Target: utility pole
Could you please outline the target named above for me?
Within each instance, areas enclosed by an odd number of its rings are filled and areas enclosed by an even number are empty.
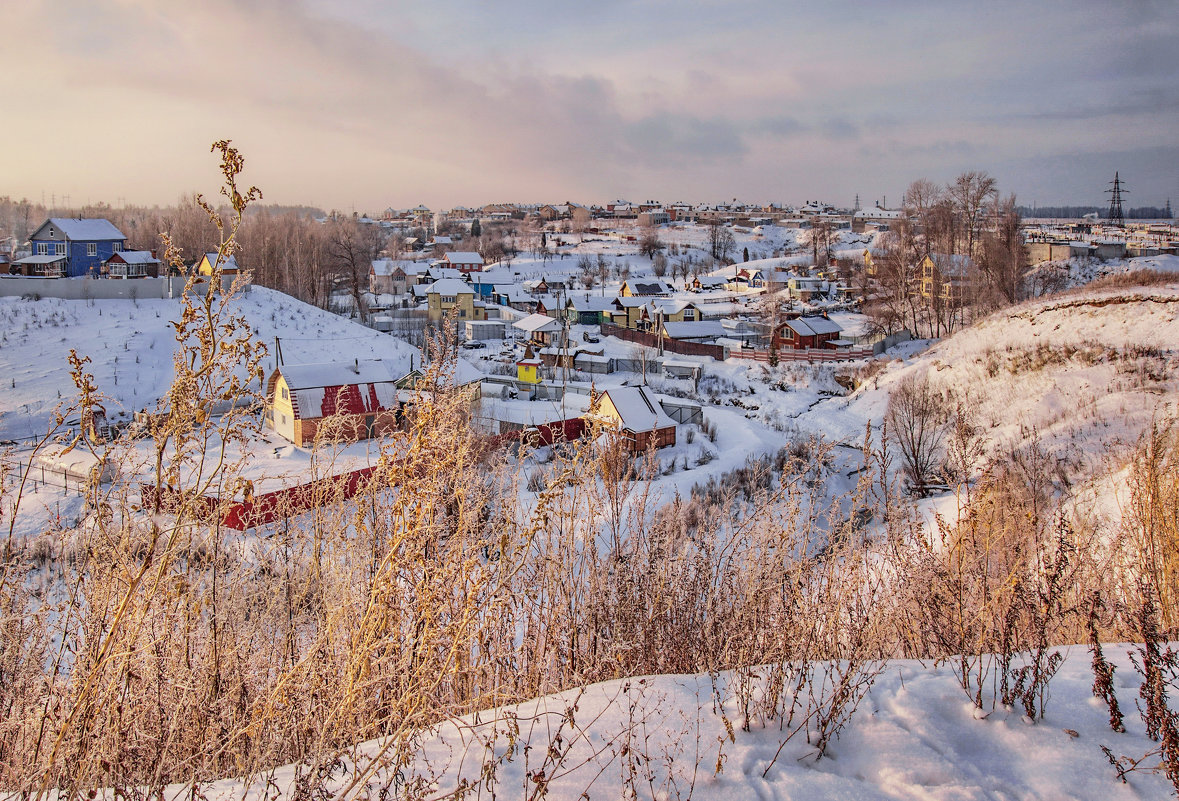
[[[1124,218],[1122,204],[1122,197],[1123,193],[1129,194],[1121,185],[1119,174],[1115,170],[1115,178],[1112,183],[1112,188],[1105,192],[1111,195],[1110,205],[1108,214],[1109,224],[1116,227],[1124,228]]]

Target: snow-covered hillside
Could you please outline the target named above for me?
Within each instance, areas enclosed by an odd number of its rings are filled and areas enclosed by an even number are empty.
[[[997,312],[911,358],[892,360],[853,395],[800,415],[799,426],[820,430],[837,439],[862,437],[865,423],[882,420],[890,391],[907,376],[927,375],[937,388],[952,392],[955,400],[964,402],[989,447],[996,453],[1035,439],[1058,456],[1079,466],[1092,465],[1110,451],[1134,442],[1151,421],[1174,397],[1179,385],[1179,280],[1170,284],[1090,290],[1028,302]]]
[[[1146,759],[1123,785],[1101,748],[1137,760],[1158,745],[1146,738],[1142,721],[1130,714],[1125,734],[1110,731],[1106,708],[1092,696],[1088,651],[1078,646],[1070,652],[1052,683],[1046,717],[1033,722],[1015,710],[1000,710],[983,717],[967,702],[948,665],[938,667],[913,661],[887,662],[847,727],[820,760],[802,732],[783,746],[787,735],[777,721],[744,718],[734,695],[734,675],[663,676],[612,681],[453,721],[424,738],[417,761],[403,772],[404,782],[423,777],[431,798],[447,797],[465,779],[476,786],[473,797],[575,799],[807,799],[811,801],[858,799],[925,799],[943,801],[970,799],[1163,799],[1171,795],[1165,776],[1149,772],[1159,758]],[[201,790],[209,800],[295,797],[295,769],[289,767],[247,785],[230,779]],[[1132,711],[1140,679],[1131,666],[1127,646],[1107,646],[1106,653],[1117,666],[1115,680],[1121,708]],[[356,761],[340,767],[325,789],[338,790],[372,765],[382,743],[375,741],[360,747]],[[375,796],[383,787],[397,785],[390,770],[376,769],[358,785]],[[499,760],[491,779],[481,780],[483,764]],[[534,797],[539,781],[548,782],[547,795]],[[506,732],[518,727],[519,737],[514,745]]]
[[[58,404],[74,394],[67,357],[71,348],[91,360],[85,369],[94,375],[98,388],[112,400],[106,404],[109,418],[152,407],[173,382],[172,358],[177,343],[171,322],[179,317],[179,299],[105,300],[76,301],[48,298],[33,300],[0,297],[0,359],[3,388],[0,398],[0,439],[15,439],[44,433]],[[418,351],[401,341],[266,288],[252,286],[235,300],[234,310],[246,317],[260,343],[265,343],[271,352],[264,365],[268,371],[274,364],[275,337],[280,337],[284,361],[289,364],[375,358],[400,360],[408,373],[412,356],[420,364]]]

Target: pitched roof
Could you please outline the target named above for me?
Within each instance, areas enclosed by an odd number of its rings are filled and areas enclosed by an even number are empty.
[[[535,313],[514,322],[513,326],[528,333],[534,333],[538,331],[549,332],[554,332],[561,329],[561,323],[556,319],[543,314]]]
[[[466,252],[454,251],[443,255],[441,258],[453,264],[483,264],[484,262],[480,254],[476,252]]]
[[[463,281],[453,278],[444,278],[434,282],[427,287],[427,294],[453,295],[466,294],[474,294],[474,290],[467,284]]]
[[[396,382],[401,366],[387,360],[365,360],[352,363],[342,362],[317,363],[298,365],[282,365],[278,369],[291,392],[297,418],[303,419],[327,416],[337,413],[357,414],[380,411],[392,408],[396,401]]]
[[[841,327],[829,319],[821,317],[801,317],[786,321],[785,325],[801,336],[807,336],[829,334],[837,334],[842,331]]]
[[[632,280],[626,282],[625,286],[629,288],[630,292],[634,295],[656,295],[669,294],[673,291],[672,288],[661,280]]]
[[[712,337],[720,337],[730,332],[719,320],[709,320],[707,321],[672,322],[664,322],[663,327],[665,332],[671,339],[700,339]]]
[[[150,251],[121,251],[113,254],[109,257],[108,261],[119,258],[124,262],[128,264],[156,264],[160,263],[159,259],[154,256]]]
[[[49,218],[46,223],[51,223],[61,230],[68,239],[76,241],[92,241],[125,240],[125,235],[114,226],[110,221],[103,218]],[[32,237],[36,239],[44,223]]]
[[[372,261],[371,268],[372,274],[378,276],[391,276],[396,269],[399,268],[408,275],[407,266],[415,264],[413,262],[398,260],[382,259]]]
[[[653,394],[643,387],[614,387],[604,392],[604,397],[608,397],[620,417],[621,428],[635,432],[643,432],[675,425],[674,421],[665,413]]]

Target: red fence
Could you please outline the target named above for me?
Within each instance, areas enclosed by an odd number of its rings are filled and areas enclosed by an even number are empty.
[[[529,437],[529,444],[538,445],[550,445],[555,442],[570,441],[580,438],[587,427],[585,419],[578,417],[535,426],[516,431],[505,432],[489,438],[489,443],[495,446],[502,447],[510,442]]]
[[[352,498],[362,490],[375,471],[375,466],[257,495],[250,500],[224,501],[210,496],[198,496],[187,499],[192,505],[192,513],[201,520],[212,521],[219,515],[222,525],[239,531],[270,523],[330,503],[335,503]],[[489,445],[501,447],[528,434],[535,439],[534,444],[550,445],[554,442],[578,439],[587,427],[583,418],[572,418],[518,431],[504,433],[489,438]],[[160,509],[167,513],[177,513],[186,499],[181,491],[165,487],[160,494]],[[156,492],[153,485],[141,484],[142,507],[146,509],[155,506]]]
[[[664,350],[684,355],[690,355],[709,356],[722,362],[726,357],[726,350],[723,346],[712,344],[682,341],[663,336],[662,345]],[[660,346],[660,337],[653,333],[637,331],[607,323],[601,323],[600,328],[603,335],[617,337],[621,339],[656,348]]]
[[[214,520],[218,514],[224,526],[238,531],[273,522],[280,518],[300,513],[324,504],[348,499],[356,495],[375,470],[374,466],[267,493],[242,501],[225,501],[206,496],[190,498],[195,515],[204,520]],[[164,512],[176,512],[184,501],[183,493],[170,488],[162,488],[160,506]],[[142,503],[144,508],[154,506],[156,497],[155,486],[141,484]]]
[[[828,362],[860,359],[871,357],[874,352],[871,347],[851,350],[817,349],[781,349],[777,351],[777,358],[779,362]],[[767,362],[771,361],[771,350],[741,349],[733,349],[730,353],[730,357]]]

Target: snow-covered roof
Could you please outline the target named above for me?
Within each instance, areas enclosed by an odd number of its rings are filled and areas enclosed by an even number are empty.
[[[614,307],[614,299],[601,296],[590,296],[586,297],[570,296],[568,302],[568,306],[573,308],[576,312],[598,312],[612,310]]]
[[[672,287],[660,280],[629,280],[624,285],[632,295],[658,295],[669,294],[673,291]]]
[[[341,412],[359,414],[390,409],[396,402],[396,381],[402,365],[386,360],[364,360],[366,361],[317,363],[298,365],[283,365],[277,370],[286,382],[291,394],[296,416],[301,419],[316,418]]]
[[[15,261],[14,264],[49,264],[61,261],[67,261],[66,255],[35,255],[22,258]]]
[[[102,241],[126,239],[125,235],[108,220],[101,218],[51,218],[46,222],[54,224],[69,240]],[[41,228],[30,238],[38,239]]]
[[[674,421],[665,413],[653,394],[643,387],[614,387],[604,392],[604,397],[608,397],[619,416],[622,429],[634,432],[643,432],[675,425]]]
[[[480,254],[476,252],[465,252],[455,251],[443,255],[442,258],[452,264],[483,264],[484,262]]]
[[[113,254],[108,261],[118,258],[128,264],[157,264],[161,262],[149,251],[121,251]]]
[[[380,359],[362,361],[313,363],[297,365],[283,365],[278,369],[290,389],[297,389],[346,385],[350,384],[395,381],[400,375],[402,364]]]
[[[543,332],[555,332],[561,330],[561,322],[544,314],[535,313],[513,323],[513,326],[528,333]]]
[[[235,255],[230,254],[223,257],[222,266],[222,270],[234,270],[238,269]],[[218,252],[205,252],[204,258],[211,267],[217,264],[218,256]]]
[[[806,336],[830,334],[837,334],[842,331],[841,327],[829,319],[822,317],[801,317],[786,321],[785,325],[801,336]]]
[[[444,278],[430,284],[427,288],[427,294],[436,294],[449,296],[463,294],[474,294],[474,290],[466,282],[453,278]]]
[[[384,259],[372,260],[371,268],[372,274],[380,277],[391,276],[395,270],[399,268],[406,274],[410,274],[409,268],[416,263],[400,260]]]
[[[663,323],[664,330],[671,339],[700,339],[723,336],[727,331],[720,321],[710,320],[708,321],[668,322]]]

